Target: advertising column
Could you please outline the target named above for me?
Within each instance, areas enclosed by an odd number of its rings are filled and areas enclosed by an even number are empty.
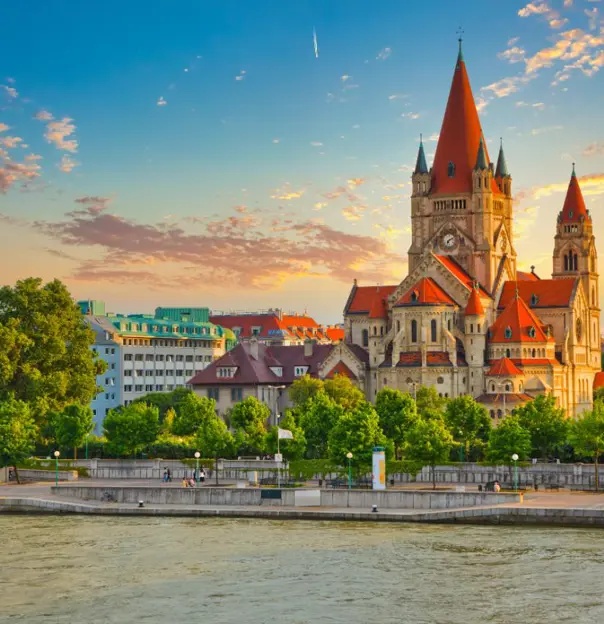
[[[386,465],[384,447],[375,447],[373,450],[373,467],[372,472],[373,490],[386,490]]]

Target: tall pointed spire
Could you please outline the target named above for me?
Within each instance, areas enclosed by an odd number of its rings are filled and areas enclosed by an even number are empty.
[[[431,185],[432,193],[439,194],[472,192],[472,172],[476,162],[482,131],[463,56],[460,47],[449,95],[432,168],[432,178]],[[490,162],[487,148],[484,146],[486,163]],[[494,180],[493,191],[499,192]]]
[[[481,135],[478,150],[476,159],[475,170],[484,170],[488,169],[488,160],[485,152],[485,148],[484,141]]]
[[[415,167],[414,174],[420,174],[429,173],[426,161],[424,149],[423,144],[422,136],[420,133],[420,143]]]
[[[508,170],[503,148],[502,139],[500,139],[500,148],[498,156],[496,168],[495,177],[502,178],[510,175]]]
[[[563,208],[560,217],[560,221],[568,223],[578,223],[582,221],[591,219],[585,205],[583,197],[575,170],[575,163],[573,163],[573,168]]]

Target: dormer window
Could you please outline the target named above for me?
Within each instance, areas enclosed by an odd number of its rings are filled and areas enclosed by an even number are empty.
[[[453,162],[451,161],[449,161],[447,169],[447,174],[449,178],[454,178],[455,176],[455,166]]]
[[[531,306],[536,306],[539,300],[538,296],[535,294],[533,294],[532,293],[530,303],[531,301]]]
[[[418,292],[415,290],[414,290],[411,295],[411,302],[417,302],[419,297]]]
[[[573,214],[574,214],[572,210],[570,210],[569,213],[569,218],[573,218]]]
[[[507,326],[505,330],[505,338],[507,339],[511,339],[512,337],[512,331],[511,327]]]
[[[219,367],[217,373],[218,373],[218,377],[223,378],[230,378],[234,377],[236,369],[235,367]]]
[[[528,328],[528,336],[531,338],[535,338],[536,334],[536,332],[535,327],[532,326]]]
[[[308,371],[308,366],[295,366],[294,371],[294,376],[297,377],[301,377],[305,375]]]
[[[283,375],[283,369],[282,367],[274,366],[275,367],[270,367],[270,370],[278,377],[282,377]]]
[[[261,327],[257,326],[253,327],[252,328],[252,336],[259,336],[261,332]]]

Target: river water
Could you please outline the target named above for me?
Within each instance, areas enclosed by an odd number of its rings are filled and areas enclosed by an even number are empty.
[[[160,622],[249,623],[505,623],[604,622],[604,535],[603,531],[543,528],[278,521],[261,520],[29,516],[0,515],[0,622],[89,623]]]

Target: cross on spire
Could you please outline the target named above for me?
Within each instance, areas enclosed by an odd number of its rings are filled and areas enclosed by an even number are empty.
[[[462,42],[463,40],[462,35],[464,34],[464,30],[460,27],[459,27],[456,32],[458,36],[459,48],[458,59],[458,63],[462,61],[463,61]]]

